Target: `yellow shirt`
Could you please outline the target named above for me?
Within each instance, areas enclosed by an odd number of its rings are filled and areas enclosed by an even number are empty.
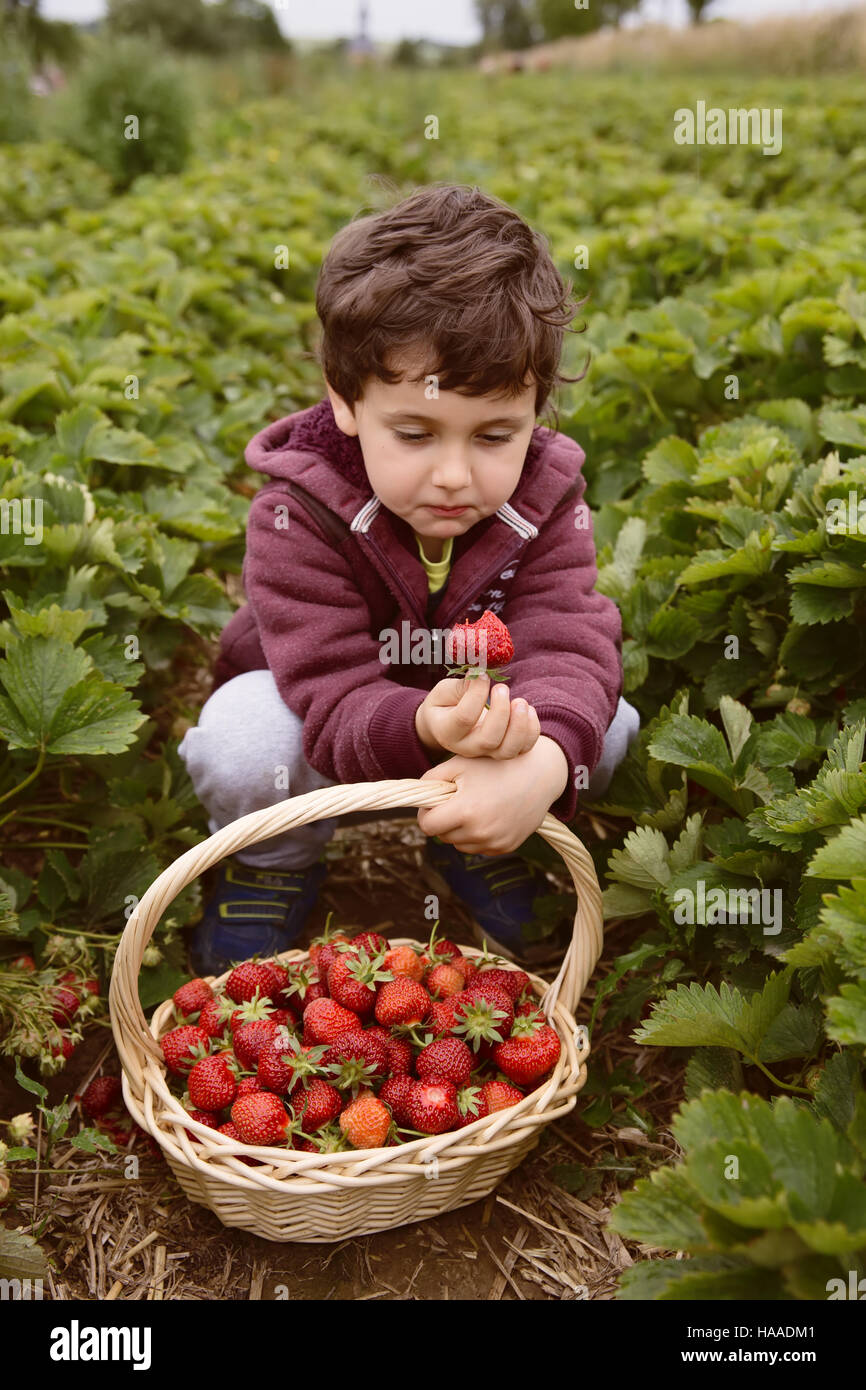
[[[432,561],[426,556],[420,539],[416,533],[415,537],[419,552],[420,558],[426,572],[428,581],[428,589],[431,594],[438,592],[446,583],[450,569],[453,537],[449,537],[445,542],[441,561]]]

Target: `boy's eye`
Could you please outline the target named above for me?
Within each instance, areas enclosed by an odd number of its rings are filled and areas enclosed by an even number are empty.
[[[403,442],[415,443],[420,442],[429,437],[427,433],[414,434],[410,434],[395,430],[394,432],[396,437]],[[511,442],[514,436],[512,434],[507,436],[495,436],[489,435],[479,436],[484,442],[493,445],[505,444]]]

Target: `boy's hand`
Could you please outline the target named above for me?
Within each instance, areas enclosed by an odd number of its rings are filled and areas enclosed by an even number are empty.
[[[551,805],[563,792],[568,778],[568,764],[562,749],[550,738],[542,735],[529,751],[505,762],[488,758],[453,757],[424,773],[422,779],[453,781],[458,789],[448,801],[436,807],[419,809],[418,825],[427,836],[436,835],[464,853],[496,855],[514,852],[539,827]]]
[[[485,674],[460,680],[452,678],[443,679],[428,694],[416,712],[415,723],[420,740],[430,752],[447,751],[469,758],[486,757],[499,760],[515,758],[529,751],[540,737],[540,724],[535,710],[523,699],[512,700],[505,684],[493,683],[492,691],[490,677]],[[486,707],[489,692],[491,706]]]

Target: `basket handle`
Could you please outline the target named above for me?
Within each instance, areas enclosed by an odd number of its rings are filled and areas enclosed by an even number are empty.
[[[226,856],[256,842],[314,821],[356,811],[408,807],[429,808],[447,801],[457,790],[453,782],[413,779],[400,779],[342,785],[315,790],[240,817],[184,853],[151,884],[129,917],[115,955],[109,997],[113,1033],[123,1065],[133,1065],[133,1053],[141,1066],[150,1056],[161,1063],[161,1051],[150,1032],[139,1001],[138,978],[143,955],[157,925],[168,906],[189,883]],[[603,922],[601,891],[591,856],[578,838],[563,823],[547,813],[537,833],[560,853],[569,870],[578,896],[572,938],[557,977],[544,994],[543,1005],[549,1013],[558,1001],[573,1012],[602,950]]]

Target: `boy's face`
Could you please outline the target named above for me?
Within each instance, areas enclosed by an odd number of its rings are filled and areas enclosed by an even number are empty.
[[[535,383],[516,397],[467,396],[454,391],[441,391],[436,399],[426,399],[424,382],[404,381],[393,386],[371,378],[353,409],[327,385],[336,420],[345,434],[358,436],[370,485],[385,507],[405,520],[422,540],[431,559],[439,558],[445,539],[462,534],[507,502],[517,486],[535,423]]]

